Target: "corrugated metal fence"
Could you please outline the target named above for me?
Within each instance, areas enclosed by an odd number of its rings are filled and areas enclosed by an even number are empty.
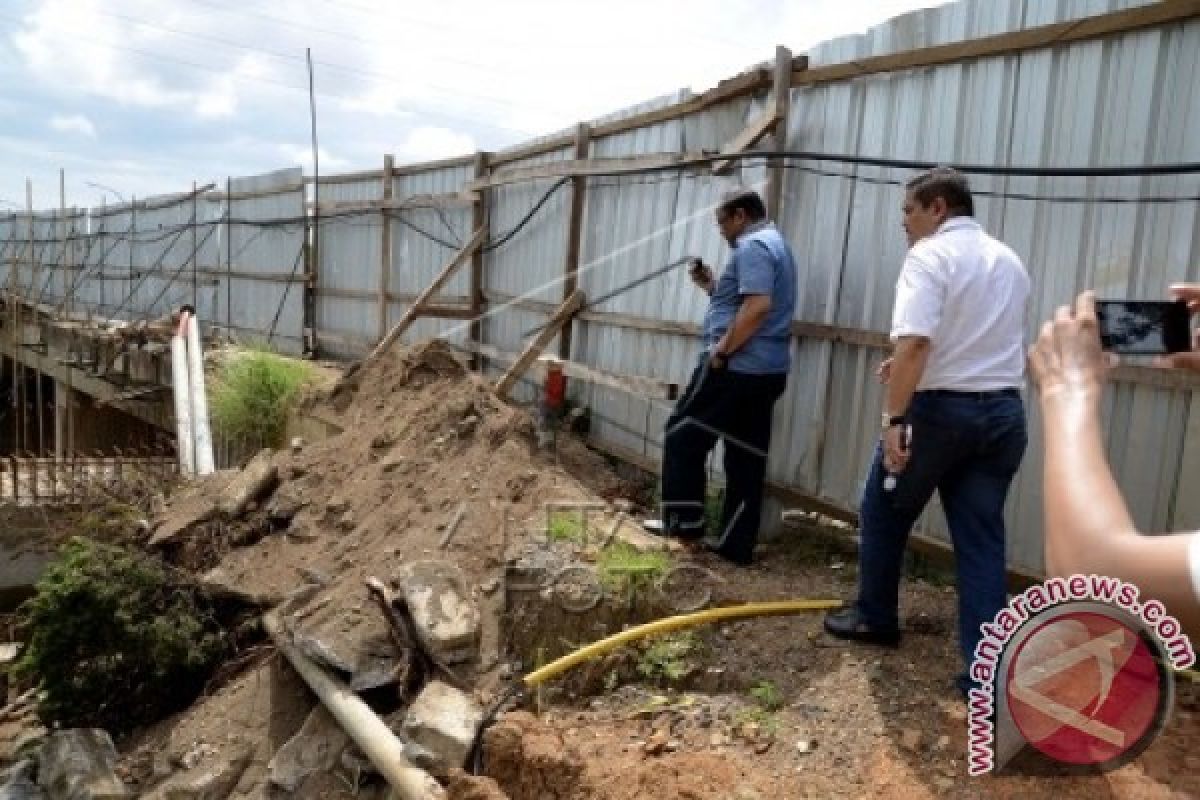
[[[322,353],[358,356],[404,312],[473,231],[475,209],[451,197],[478,175],[472,158],[322,178],[318,254],[308,314],[305,307],[306,181],[297,169],[233,181],[216,190],[64,215],[0,216],[0,257],[26,263],[16,278],[24,287],[45,280],[47,297],[103,312],[151,315],[194,299],[202,318],[293,352],[303,349],[307,318]],[[1102,37],[923,67],[799,85],[792,89],[786,149],[948,163],[1099,166],[1200,161],[1200,84],[1193,80],[1200,56],[1200,21],[1193,18]],[[905,247],[898,219],[906,170],[807,160],[788,162],[780,226],[794,246],[801,275],[794,368],[777,411],[769,477],[778,486],[852,511],[876,436],[882,391],[874,378]],[[1171,280],[1200,280],[1200,178],[1193,176],[1117,178],[979,177],[978,218],[1024,257],[1036,284],[1028,332],[1085,286],[1113,296],[1160,297]],[[711,219],[714,201],[730,184],[764,185],[767,167],[748,164],[727,178],[702,168],[587,179],[579,258],[579,286],[591,299],[607,294],[655,268],[692,253],[718,264],[728,255]],[[1200,525],[1200,496],[1179,490],[1200,477],[1200,418],[1190,384],[1132,370],[1107,395],[1108,446],[1137,520],[1151,529]],[[683,383],[698,353],[693,330],[705,303],[679,269],[591,308],[573,323],[572,359],[608,371]],[[554,192],[513,239],[482,256],[483,344],[517,352],[562,298],[572,193],[569,185]],[[1000,34],[1145,5],[1114,0],[970,0],[893,19],[866,34],[823,43],[807,54],[810,69]],[[593,159],[720,150],[767,107],[766,89],[634,129],[590,138]],[[592,408],[598,443],[655,462],[669,404],[598,386],[578,386],[576,400]],[[1033,441],[1010,502],[1010,566],[1036,573],[1042,566],[1039,436],[1033,412]],[[544,177],[489,188],[484,202],[491,242],[520,224],[557,181]],[[471,305],[469,269],[462,269],[434,300],[451,311],[416,322],[404,339],[465,338],[470,324],[459,311]],[[522,145],[526,158],[505,157],[504,170],[576,159],[567,136]],[[591,122],[592,129],[695,97],[682,92]],[[926,535],[945,539],[941,514],[933,511],[922,522]],[[30,245],[46,272],[28,269]]]

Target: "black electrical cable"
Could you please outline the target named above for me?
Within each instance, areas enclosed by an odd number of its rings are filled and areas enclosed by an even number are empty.
[[[526,226],[550,198],[559,189],[571,180],[570,175],[560,179],[545,192],[539,200],[522,219],[509,231],[499,238],[483,245],[480,250],[485,253],[495,250],[507,243],[521,230]]]
[[[304,249],[302,245],[298,252],[292,268],[291,273],[283,291],[280,302],[276,310],[269,332],[267,342],[268,346],[272,344],[278,322],[280,318],[297,271],[304,255]]]
[[[112,315],[115,316],[121,312],[129,301],[134,298],[148,276],[161,265],[166,256],[173,248],[178,239],[181,238],[186,229],[185,227],[177,233],[175,239],[165,247],[149,268],[142,272],[136,284],[131,287],[129,292],[126,296],[116,308]]]
[[[187,267],[191,261],[217,229],[214,224],[205,235],[192,249],[189,255],[182,260],[180,266],[177,268],[152,302],[141,311],[142,315],[148,319],[151,315],[154,308]],[[139,283],[152,273],[152,270],[147,270],[142,276]]]

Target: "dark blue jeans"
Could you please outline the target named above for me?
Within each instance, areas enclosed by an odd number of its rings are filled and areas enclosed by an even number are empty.
[[[1007,602],[1006,581],[1004,505],[1013,477],[1023,457],[1027,441],[1025,411],[1019,395],[1014,389],[999,393],[917,392],[908,411],[912,427],[911,455],[906,470],[897,476],[894,489],[886,491],[881,445],[877,450],[863,493],[861,508],[861,534],[858,609],[868,626],[895,629],[898,625],[898,595],[904,551],[910,531],[935,489],[940,493],[956,557],[960,645],[968,670],[983,623],[991,620]]]
[[[727,484],[720,527],[714,546],[718,553],[737,564],[751,563],[758,535],[774,404],[785,390],[787,374],[752,374],[712,368],[702,363],[694,372],[688,386],[667,421],[662,460],[662,515],[668,533],[686,538],[700,538],[705,531],[706,459],[720,437],[724,442],[724,469]]]

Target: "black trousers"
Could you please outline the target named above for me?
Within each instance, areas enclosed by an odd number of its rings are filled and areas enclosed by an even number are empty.
[[[770,436],[773,406],[786,387],[786,374],[743,374],[726,369],[712,369],[706,361],[697,368],[667,422],[662,465],[662,518],[669,534],[685,538],[699,538],[705,534],[706,460],[719,438],[724,442],[724,466],[726,489],[720,531],[716,532],[716,552],[739,564],[750,564],[758,534]]]

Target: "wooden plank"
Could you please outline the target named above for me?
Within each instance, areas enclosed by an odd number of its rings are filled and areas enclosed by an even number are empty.
[[[381,247],[380,270],[377,307],[378,336],[382,338],[387,334],[389,320],[388,316],[391,263],[392,259],[392,249],[391,222],[381,209]],[[385,154],[382,173],[380,205],[385,207],[393,198],[393,174],[394,158],[392,154]]]
[[[582,176],[595,176],[629,174],[639,174],[646,171],[670,167],[685,166],[691,162],[705,158],[704,154],[699,152],[659,153],[625,157],[562,161],[527,167],[517,167],[495,171],[485,179],[474,180],[466,185],[465,190],[474,191],[486,188],[539,179]]]
[[[468,287],[471,316],[468,337],[471,342],[482,344],[483,340],[482,317],[483,305],[484,259],[485,255],[481,249],[476,249],[471,255],[471,268]],[[485,230],[485,240],[490,237],[490,221],[488,211],[489,196],[485,191],[473,194],[474,200],[472,207],[472,230]],[[476,156],[474,162],[474,179],[486,179],[490,168],[489,163],[490,156],[488,152],[480,151]],[[471,368],[479,370],[483,368],[482,360],[474,356],[471,361]]]
[[[486,237],[486,232],[480,229],[475,231],[471,238],[434,279],[417,297],[398,323],[384,336],[368,356],[368,360],[373,360],[395,342],[422,313],[422,307],[438,292],[475,250],[481,246]]]
[[[889,72],[961,62],[971,59],[1006,55],[1015,53],[1181,22],[1200,16],[1200,0],[1164,0],[1146,6],[959,42],[809,69],[793,70],[791,81],[793,86],[806,86]]]
[[[378,293],[373,290],[339,289],[324,286],[320,291],[322,297],[352,300],[377,300]],[[407,305],[411,305],[420,295],[411,293],[388,292],[388,303],[397,303]],[[452,295],[454,296],[438,296],[439,305],[465,305],[470,302],[467,296]],[[427,308],[434,306],[432,299],[426,305]]]
[[[775,128],[779,120],[777,109],[773,107],[758,116],[753,120],[727,144],[721,150],[722,155],[736,155],[742,153],[761,139]],[[725,175],[729,173],[738,159],[730,158],[712,163],[711,171],[716,175]]]
[[[393,173],[397,176],[415,175],[438,170],[470,166],[474,164],[476,157],[475,153],[461,156],[447,158],[424,162],[417,162],[396,166]]]
[[[495,389],[500,398],[505,398],[515,383],[544,349],[568,320],[584,302],[584,293],[576,289],[563,303],[535,338],[522,352],[517,360],[497,383]]]
[[[787,151],[788,121],[790,110],[792,53],[786,46],[777,46],[773,83],[773,108],[778,121],[774,131],[774,151],[779,152]],[[765,199],[768,217],[774,220],[782,220],[783,185],[787,175],[784,163],[780,160],[775,160],[770,165]]]
[[[564,375],[638,396],[658,399],[673,400],[678,396],[679,384],[646,377],[625,375],[602,370],[578,362],[561,360],[542,354],[530,368],[543,373],[551,359],[559,365]],[[520,356],[488,345],[469,343],[451,343],[455,348],[478,355],[503,364],[514,364]]]
[[[593,140],[680,118],[703,110],[713,105],[766,89],[771,85],[772,75],[766,68],[758,68],[721,82],[715,87],[701,94],[662,108],[636,114],[619,120],[593,125],[592,131]],[[573,144],[573,134],[561,134],[535,142],[499,151],[494,156],[493,165],[499,165],[549,153],[569,147]],[[807,64],[807,57],[800,56],[792,64],[793,70],[802,70]]]
[[[576,291],[578,284],[578,274],[583,220],[586,198],[586,178],[576,175],[572,180],[572,194],[568,230],[563,298],[564,302]],[[576,132],[574,156],[577,162],[589,159],[590,129],[586,123],[579,123]],[[568,316],[562,328],[562,333],[559,339],[559,357],[565,360],[571,359],[572,320]]]
[[[463,209],[473,206],[476,200],[474,193],[465,191],[448,193],[411,195],[403,198],[384,200],[379,199],[356,201],[321,201],[320,213],[346,213],[358,211],[364,212],[390,210],[451,209]],[[310,209],[314,207],[312,202],[307,202],[306,207]]]

